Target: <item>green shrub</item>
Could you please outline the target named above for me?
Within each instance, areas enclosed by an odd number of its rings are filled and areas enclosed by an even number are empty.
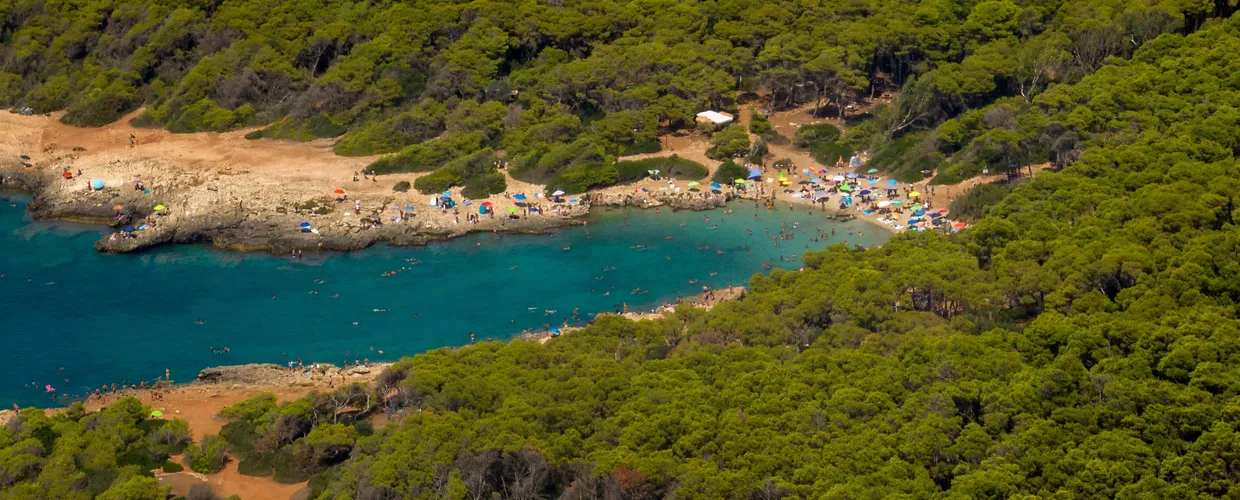
[[[740,165],[729,159],[719,166],[711,181],[723,184],[732,184],[738,178],[743,179],[747,177],[748,171],[744,166]]]
[[[400,181],[394,185],[393,190],[396,192],[408,192],[411,188],[411,183],[408,181]]]
[[[507,189],[506,182],[506,178],[502,173],[496,172],[487,174],[477,175],[467,178],[462,193],[463,197],[478,199],[486,198],[493,194],[502,193]]]
[[[250,140],[256,140],[264,138],[264,133],[263,129],[258,129],[247,133],[244,136],[245,139]]]
[[[162,466],[162,471],[166,473],[173,473],[182,472],[185,468],[181,465],[171,461],[166,461]]]
[[[699,180],[709,175],[709,170],[704,166],[694,161],[682,158],[677,155],[672,155],[668,157],[659,157],[633,161],[618,161],[615,165],[618,183],[630,182],[647,177],[650,170],[659,170],[660,176],[664,177],[688,180]]]
[[[428,172],[445,165],[452,160],[483,149],[481,133],[474,132],[469,134],[441,138],[410,146],[395,154],[383,157],[370,164],[368,168],[378,174],[422,172]]]
[[[429,174],[417,178],[414,183],[414,187],[420,192],[424,194],[433,194],[443,192],[453,186],[463,184],[464,178],[456,169],[446,168],[433,171]]]
[[[987,208],[997,203],[1009,194],[1015,187],[1015,183],[1005,182],[995,182],[977,185],[952,201],[948,207],[952,218],[971,222],[979,220],[984,215]]]
[[[624,156],[655,153],[661,151],[661,145],[658,139],[641,139],[620,149],[619,155]]]
[[[873,154],[868,162],[867,167],[876,168],[894,178],[903,182],[917,182],[923,178],[921,170],[935,170],[940,168],[944,163],[942,154],[934,150],[927,140],[924,133],[905,135],[875,149]]]
[[[228,445],[227,441],[222,437],[217,435],[206,435],[200,444],[191,444],[185,449],[184,458],[187,465],[194,471],[205,474],[210,474],[222,470],[227,459],[226,452]]]
[[[251,476],[268,476],[273,474],[273,454],[250,454],[241,460],[238,464],[238,473]]]
[[[570,194],[582,193],[592,189],[604,187],[616,184],[618,180],[618,172],[613,165],[595,162],[591,163],[574,165],[564,169],[546,185],[548,191],[562,190]]]
[[[124,114],[137,108],[141,103],[141,99],[132,84],[123,80],[116,80],[104,88],[91,89],[86,96],[79,100],[69,107],[67,113],[61,118],[62,122],[76,126],[95,127],[106,125],[120,119]]]
[[[706,153],[710,158],[722,161],[749,153],[750,144],[748,133],[739,123],[733,123],[716,133],[711,139],[709,148]]]
[[[799,147],[808,149],[817,144],[827,142],[835,142],[840,139],[841,133],[839,129],[833,125],[828,123],[805,125],[797,130],[795,137],[794,144]]]

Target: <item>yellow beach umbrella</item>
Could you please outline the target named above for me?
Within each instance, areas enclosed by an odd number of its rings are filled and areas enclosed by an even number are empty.
[[[909,197],[913,198],[917,198],[921,196],[921,195],[919,192],[915,191],[909,193]]]
[[[166,209],[165,205],[161,204],[160,205],[156,205],[154,208],[154,210],[158,211],[162,211]]]

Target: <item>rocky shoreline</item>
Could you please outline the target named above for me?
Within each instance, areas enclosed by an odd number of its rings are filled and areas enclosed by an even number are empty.
[[[719,195],[691,193],[653,192],[640,195],[614,189],[584,194],[577,205],[556,205],[557,215],[532,214],[522,211],[520,215],[480,217],[472,224],[459,219],[474,211],[442,212],[429,206],[416,207],[417,215],[399,224],[382,220],[401,206],[391,195],[378,199],[368,196],[357,197],[376,216],[343,218],[338,213],[349,211],[351,202],[337,203],[331,197],[299,192],[293,187],[283,186],[276,192],[268,185],[264,193],[248,196],[227,192],[209,179],[166,165],[145,165],[142,190],[127,184],[105,186],[102,190],[89,189],[84,178],[65,179],[57,172],[72,171],[74,158],[62,157],[42,167],[24,167],[21,162],[0,163],[0,187],[16,188],[30,193],[34,199],[27,208],[35,220],[57,220],[106,225],[115,231],[94,243],[96,251],[121,253],[136,252],[166,244],[207,243],[219,248],[247,252],[262,251],[284,256],[292,252],[328,252],[360,250],[379,243],[401,246],[417,246],[479,232],[501,232],[544,235],[553,229],[583,224],[592,206],[651,208],[666,206],[678,210],[710,210],[725,206],[728,201],[741,198],[735,192]],[[127,225],[150,224],[150,228],[126,234],[119,230]],[[308,221],[316,232],[301,232],[298,226]],[[166,205],[169,209],[158,214],[154,209],[155,203]]]

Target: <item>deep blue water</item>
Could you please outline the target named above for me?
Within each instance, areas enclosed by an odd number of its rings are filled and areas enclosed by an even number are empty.
[[[699,292],[702,286],[742,285],[766,263],[791,269],[800,265],[778,258],[843,241],[864,244],[880,243],[889,236],[881,229],[859,222],[841,224],[827,221],[820,212],[756,209],[742,202],[731,206],[737,213],[610,210],[591,215],[589,227],[566,228],[548,236],[478,234],[417,248],[378,247],[362,251],[294,261],[265,254],[237,254],[199,245],[172,246],[134,255],[105,255],[92,250],[100,227],[31,221],[25,214],[25,196],[7,192],[13,201],[0,204],[0,337],[5,353],[0,364],[0,405],[60,404],[42,390],[47,383],[63,394],[79,395],[102,384],[157,379],[169,368],[175,381],[190,381],[202,367],[253,362],[322,361],[339,364],[346,359],[390,360],[439,347],[466,344],[471,331],[481,340],[510,338],[524,330],[561,325],[577,307],[582,321],[626,303],[631,310],[651,309],[666,300]],[[795,237],[776,248],[766,233],[774,234],[796,222]],[[808,241],[818,229],[838,234],[824,243]],[[849,235],[851,225],[863,231],[864,236]],[[212,354],[212,350],[229,346],[229,354]]]

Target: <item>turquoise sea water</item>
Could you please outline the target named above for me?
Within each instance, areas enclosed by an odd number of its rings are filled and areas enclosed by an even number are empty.
[[[733,204],[734,213],[604,209],[591,217],[588,227],[567,228],[547,236],[479,234],[417,248],[382,247],[297,261],[263,254],[236,254],[198,245],[166,247],[134,255],[104,255],[92,250],[101,227],[30,221],[25,215],[25,196],[6,192],[11,200],[0,205],[0,336],[5,353],[0,368],[0,404],[49,405],[103,384],[153,380],[169,369],[175,381],[190,381],[202,367],[253,362],[322,361],[339,364],[346,359],[390,360],[439,347],[466,344],[471,331],[479,340],[511,338],[523,330],[562,325],[578,307],[581,321],[627,304],[631,310],[651,309],[666,300],[698,293],[702,286],[742,285],[766,263],[792,269],[801,264],[779,259],[841,241],[866,245],[883,242],[889,234],[864,222],[831,223],[819,212],[755,209],[752,204]],[[766,233],[778,234],[782,225],[796,234],[776,247]],[[810,242],[818,229],[838,234],[824,242]],[[48,383],[63,395],[57,401],[43,390]],[[854,225],[864,236],[848,235]],[[228,354],[211,353],[226,346]]]

